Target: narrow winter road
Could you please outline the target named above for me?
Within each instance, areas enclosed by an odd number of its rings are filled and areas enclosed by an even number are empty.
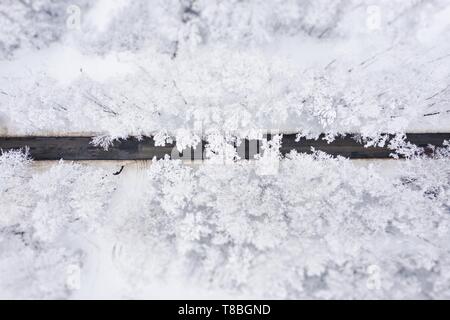
[[[181,154],[177,150],[175,141],[164,146],[156,146],[153,137],[146,137],[139,140],[132,138],[115,142],[108,150],[98,146],[93,146],[91,137],[5,137],[0,139],[0,147],[3,151],[29,148],[30,156],[35,160],[57,160],[61,159],[70,160],[150,160],[154,158],[161,159],[168,155],[175,159],[194,160],[201,160],[205,158],[204,149],[208,142],[203,141],[203,148],[199,145],[194,149],[185,149]],[[284,155],[294,150],[303,153],[311,153],[312,149],[322,151],[334,156],[341,156],[353,159],[386,159],[391,157],[392,150],[387,144],[383,147],[375,146],[367,147],[362,143],[356,141],[357,137],[353,136],[338,137],[333,141],[327,142],[322,135],[318,140],[301,138],[298,142],[295,134],[283,135],[280,152]],[[442,147],[444,140],[450,140],[450,133],[414,133],[407,135],[407,141],[419,147],[425,148],[427,152],[432,153],[432,147]],[[261,140],[245,140],[237,149],[240,159],[253,159],[255,155],[261,153]],[[270,141],[270,136],[266,137]]]

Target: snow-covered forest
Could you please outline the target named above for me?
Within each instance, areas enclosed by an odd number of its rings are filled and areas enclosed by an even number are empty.
[[[6,135],[87,132],[111,138],[156,134],[162,132],[188,140],[194,135],[207,135],[210,130],[245,137],[260,129],[275,129],[312,135],[324,132],[332,135],[356,131],[368,136],[375,136],[381,133],[449,129],[450,67],[449,0],[424,1],[414,0],[374,1],[351,0],[339,1],[284,1],[195,1],[173,0],[98,1],[2,0],[0,7],[0,55],[5,58],[1,63],[0,128]]]
[[[436,150],[432,157],[403,139],[406,132],[450,132],[450,0],[8,0],[0,0],[0,136],[93,136],[93,143],[106,149],[114,140],[153,135],[159,145],[175,140],[179,149],[207,140],[207,161],[191,164],[171,159],[123,163],[35,162],[25,150],[0,151],[0,298],[70,299],[87,298],[156,298],[399,299],[403,298],[450,299],[450,143]],[[330,142],[337,136],[354,133],[368,145],[385,145],[387,134],[396,135],[389,145],[394,155],[406,156],[406,160],[354,161],[317,152],[309,155],[293,152],[284,158],[277,152],[283,132],[316,139],[322,132]],[[232,145],[244,138],[256,138],[267,132],[278,132],[273,141],[264,143],[264,154],[251,161],[240,160]]]

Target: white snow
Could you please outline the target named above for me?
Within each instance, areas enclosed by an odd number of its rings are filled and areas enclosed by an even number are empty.
[[[190,135],[194,140],[216,130],[241,137],[247,136],[249,131],[276,129],[286,132],[319,133],[324,132],[330,134],[357,132],[369,137],[375,137],[381,133],[424,132],[440,132],[449,130],[450,47],[449,4],[446,0],[422,1],[367,1],[355,0],[342,2],[318,1],[225,1],[176,2],[155,0],[149,1],[100,1],[88,4],[80,0],[81,30],[73,30],[60,23],[57,34],[37,50],[24,45],[16,49],[2,45],[6,59],[0,63],[0,127],[4,135],[64,135],[83,132],[114,138],[165,133],[184,140]],[[42,17],[40,11],[32,11],[36,18],[32,25],[36,31],[45,30],[58,21]],[[19,2],[9,1],[0,11],[9,13],[14,8],[25,10]],[[64,16],[63,5],[53,6],[43,1],[42,7]],[[20,30],[13,29],[3,43],[13,35],[22,43],[28,42]],[[191,133],[176,137],[179,129]]]
[[[0,298],[145,298],[340,298],[449,299],[449,251],[450,166],[447,152],[438,158],[371,162],[329,158],[324,155],[293,155],[280,162],[277,173],[259,174],[259,162],[211,163],[193,167],[171,160],[129,163],[120,175],[114,176],[119,166],[113,163],[91,164],[52,163],[34,164],[19,153],[7,153],[0,156]]]
[[[404,132],[450,132],[450,4],[448,0],[270,0],[113,0],[1,0],[0,5],[0,136],[46,135],[95,135],[93,142],[106,148],[113,140],[153,134],[159,146],[175,138],[179,150],[206,138],[206,162],[191,164],[180,161],[56,163],[32,162],[23,151],[0,152],[0,299],[193,298],[433,299],[450,299],[450,155],[448,145],[430,158],[422,156],[423,150],[404,142]],[[240,161],[232,144],[245,137],[256,138],[269,131],[315,137],[324,132],[328,141],[340,134],[358,133],[367,145],[385,145],[387,132],[396,134],[389,148],[408,159],[387,161],[352,161],[320,154],[292,154],[281,160],[279,135],[263,143],[264,154],[251,161]]]

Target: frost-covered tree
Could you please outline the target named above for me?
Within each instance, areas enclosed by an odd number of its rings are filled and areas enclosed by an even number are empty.
[[[373,35],[374,28],[385,37],[386,43],[401,37],[414,37],[419,28],[433,23],[429,17],[443,9],[448,5],[445,0],[371,1],[362,0],[342,1],[321,0],[317,1],[301,0],[277,1],[248,0],[244,1],[231,0],[227,1],[216,0],[210,1],[196,0],[162,1],[157,0],[147,1],[98,1],[87,21],[85,26],[89,31],[80,38],[93,40],[97,49],[141,49],[146,46],[156,45],[170,54],[170,47],[175,58],[178,49],[186,44],[190,47],[224,43],[231,45],[255,45],[276,42],[280,36],[294,36],[303,35],[314,39],[347,38],[357,35]],[[95,14],[103,12],[100,27]],[[95,42],[96,37],[100,42]]]
[[[67,8],[72,5],[86,6],[86,1],[82,0],[77,1],[67,0],[63,1],[49,0],[2,0],[0,4],[0,58],[11,58],[16,51],[20,49],[35,49],[40,50],[59,40],[67,30],[66,21],[68,17]]]
[[[94,234],[97,229],[108,217],[102,213],[106,210],[106,201],[115,187],[111,174],[105,171],[71,164],[61,163],[40,174],[35,172],[27,155],[19,151],[0,154],[0,203],[2,207],[0,214],[0,297],[9,299],[28,298],[42,299],[51,298],[65,298],[75,289],[71,283],[71,268],[81,268],[86,261],[86,250],[89,246],[84,234]]]
[[[407,161],[363,165],[341,158],[332,158],[321,153],[310,155],[292,153],[285,159],[279,159],[279,170],[274,174],[261,174],[260,167],[264,162],[229,162],[225,165],[212,161],[196,169],[168,159],[153,162],[151,166],[137,171],[127,168],[118,176],[90,166],[59,163],[36,172],[23,154],[16,152],[2,154],[0,161],[1,194],[0,247],[0,291],[4,297],[45,297],[50,298],[87,297],[91,294],[102,294],[103,280],[108,282],[108,297],[147,297],[161,286],[180,283],[196,290],[204,289],[223,295],[259,298],[448,298],[449,286],[448,278],[450,221],[448,217],[450,184],[449,145],[430,159],[418,154]],[[76,289],[68,285],[74,265],[81,270],[81,288]],[[276,156],[277,144],[273,143],[266,157]],[[181,291],[182,296],[193,292]]]
[[[68,132],[95,132],[106,141],[131,135],[167,134],[185,140],[198,141],[198,128],[225,133],[232,131],[239,137],[245,137],[249,131],[275,129],[315,136],[323,132],[331,136],[354,131],[373,138],[382,133],[395,133],[434,127],[444,131],[450,115],[447,105],[449,95],[448,50],[448,4],[444,1],[332,1],[204,1],[156,1],[100,1],[83,6],[80,30],[71,30],[66,27],[52,28],[64,42],[60,42],[61,69],[66,69],[69,60],[71,68],[54,76],[57,60],[40,66],[20,60],[15,65],[28,70],[19,74],[13,66],[0,77],[0,127],[2,131],[17,134]],[[66,56],[66,50],[75,51],[74,61]],[[58,19],[44,19],[46,24],[60,23]],[[41,25],[31,19],[30,23],[37,31]],[[18,8],[27,8],[20,2],[15,2]]]
[[[208,142],[204,152],[209,159],[200,167],[189,167],[180,161],[160,160],[135,172],[128,167],[117,177],[108,169],[62,162],[38,168],[21,151],[0,154],[0,297],[5,298],[65,298],[101,296],[120,297],[147,297],[160,284],[176,283],[224,295],[261,298],[449,298],[449,242],[450,174],[448,146],[435,151],[433,160],[424,156],[422,149],[404,142],[404,131],[448,128],[450,90],[449,55],[449,5],[447,0],[369,1],[361,0],[341,1],[183,0],[19,1],[5,0],[0,3],[0,58],[0,98],[0,133],[13,135],[77,133],[97,133],[94,143],[107,147],[115,139],[153,134],[159,145],[176,138],[178,150],[204,139]],[[256,138],[272,129],[316,138],[322,132],[329,141],[339,134],[354,133],[367,145],[389,145],[395,156],[404,155],[407,161],[366,165],[316,152],[310,155],[292,153],[284,159],[279,156],[280,136],[263,143],[264,154],[254,162],[240,161],[235,148],[243,137]],[[68,6],[77,4],[82,11],[79,28],[68,27]],[[81,289],[73,285],[78,270],[81,274]],[[387,133],[397,134],[388,144]],[[21,49],[27,53],[25,59],[18,54]]]

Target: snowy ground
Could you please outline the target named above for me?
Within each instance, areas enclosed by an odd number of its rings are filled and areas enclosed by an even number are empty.
[[[450,299],[450,153],[448,145],[432,159],[422,157],[420,150],[401,141],[403,132],[450,132],[450,0],[272,0],[195,0],[0,0],[0,136],[45,135],[95,135],[95,142],[106,147],[113,139],[154,134],[159,144],[175,137],[180,147],[196,143],[201,137],[208,141],[208,162],[191,164],[168,160],[141,162],[33,162],[22,152],[0,153],[0,298],[74,299],[85,298],[384,298]],[[327,139],[350,132],[360,134],[368,144],[384,144],[384,133],[398,133],[390,147],[408,160],[362,161],[330,158],[321,153],[279,159],[276,137],[261,159],[237,162],[231,143],[236,138],[255,137],[272,129],[312,137],[327,132]]]

